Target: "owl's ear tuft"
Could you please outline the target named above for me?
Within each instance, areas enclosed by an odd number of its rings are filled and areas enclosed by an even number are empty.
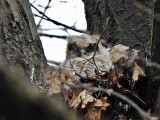
[[[69,43],[67,47],[68,51],[73,50],[74,51],[78,51],[79,48],[76,46],[76,43],[71,43],[70,45]]]

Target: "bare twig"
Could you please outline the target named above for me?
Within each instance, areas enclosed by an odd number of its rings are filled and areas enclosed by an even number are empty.
[[[110,17],[108,17],[106,21],[106,25],[103,31],[102,32],[100,37],[96,44],[96,47],[94,51],[93,58],[96,54],[96,52],[98,48],[98,45],[103,36],[107,29]]]
[[[109,21],[110,17],[108,17],[106,21],[106,25],[103,31],[102,32],[101,37],[100,35],[98,42],[97,40],[96,46],[94,50],[93,56],[85,61],[83,64],[84,64],[81,68],[80,73],[81,73],[84,67],[84,66],[88,61],[93,60],[93,61],[99,75],[99,70],[97,65],[96,64],[95,60],[95,56],[97,52],[99,43],[107,29],[107,28]]]
[[[49,37],[52,38],[52,37],[64,39],[67,39],[67,36],[64,36],[54,35],[43,33],[38,34],[41,36]]]
[[[59,65],[62,63],[60,62],[59,62],[51,60],[47,60],[47,62],[52,64]]]
[[[85,33],[85,31],[76,29],[74,28],[59,22],[52,19],[39,10],[34,6],[35,5],[30,4],[32,8],[33,7],[37,12],[40,12],[38,13],[44,16],[41,16],[34,14],[36,17],[39,17],[46,20],[51,22],[57,25],[63,26],[64,27],[68,29],[70,29],[77,32],[84,33]]]
[[[147,60],[146,65],[150,67],[154,67],[160,70],[160,64],[159,64],[155,62],[152,62],[148,61]]]
[[[49,3],[50,5],[51,0],[48,0],[48,3],[46,7],[44,9],[44,13],[43,11],[44,15],[46,11],[49,7]],[[39,21],[38,25],[37,23],[37,27],[38,29],[43,19],[41,18]]]
[[[76,75],[80,77],[83,77],[81,75],[77,73],[72,64],[70,60],[71,59],[68,59],[72,69],[74,70],[75,74]]]

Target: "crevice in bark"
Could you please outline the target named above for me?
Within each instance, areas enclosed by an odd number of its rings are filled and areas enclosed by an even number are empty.
[[[91,34],[101,34],[104,28],[106,19],[107,17],[111,17],[108,27],[104,36],[103,37],[105,40],[111,44],[117,44],[119,43],[130,46],[134,45],[136,43],[144,44],[145,47],[147,47],[151,38],[152,20],[152,16],[150,16],[146,13],[137,9],[134,5],[134,0],[100,0],[96,1],[92,0],[83,0],[83,1],[85,5],[87,24],[88,22],[88,32],[89,30]],[[143,1],[147,7],[153,9],[153,2]],[[140,37],[141,41],[139,39]]]
[[[1,6],[0,11],[1,15],[0,24],[1,29],[0,38],[1,48],[0,50],[2,54],[0,56],[4,61],[6,63],[9,65],[10,70],[14,72],[19,75],[24,76],[27,80],[36,84],[41,88],[45,86],[43,79],[44,68],[46,64],[46,58],[45,58],[41,42],[38,35],[32,14],[29,6],[29,2],[21,0],[21,1],[17,0],[14,2],[11,0],[4,0],[0,1]],[[26,4],[21,4],[24,3]],[[30,16],[31,18],[28,17]]]

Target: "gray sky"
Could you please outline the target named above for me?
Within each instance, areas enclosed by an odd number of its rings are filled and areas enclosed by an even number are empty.
[[[50,4],[51,8],[47,9],[46,14],[48,16],[54,20],[60,22],[69,26],[71,26],[75,25],[76,29],[86,30],[87,25],[86,24],[84,9],[84,5],[82,1],[80,0],[52,0],[52,1]],[[62,40],[55,38],[41,37],[42,42],[44,49],[45,54],[47,58],[47,59],[56,61],[61,62],[65,60],[65,54],[67,41],[66,40]],[[68,30],[69,34],[66,32],[59,29],[57,28],[63,28],[62,26],[58,26],[53,24],[53,23],[43,20],[41,23],[41,27],[44,29],[52,29],[48,31],[43,31],[44,32],[43,33],[58,35],[80,35],[80,33],[75,32],[71,30]],[[48,4],[48,0],[30,0],[31,3],[39,9],[39,10],[44,11],[44,7]],[[39,18],[36,17],[35,20],[37,24],[39,22]],[[32,8],[33,13],[39,14],[33,9]],[[39,7],[42,6],[44,6],[43,7]],[[39,31],[41,33],[42,31]]]

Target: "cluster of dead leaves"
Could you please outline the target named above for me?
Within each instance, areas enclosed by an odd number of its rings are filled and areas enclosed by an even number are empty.
[[[107,98],[108,97],[104,97],[100,99],[102,100],[98,99],[97,99],[92,96],[92,92],[90,92],[86,90],[76,90],[71,94],[73,94],[71,100],[69,102],[69,106],[74,109],[78,108],[79,107],[83,109],[84,108],[89,107],[86,105],[90,104],[90,106],[95,107],[99,107],[104,110],[106,110],[106,107],[109,106],[109,103],[106,102]]]
[[[121,66],[128,68],[133,69],[132,75],[132,79],[133,81],[137,81],[139,76],[140,75],[145,76],[145,71],[144,73],[145,65],[145,61],[143,61],[139,58],[138,54],[140,51],[132,49],[131,51],[129,48],[129,47],[121,45],[121,44],[114,46],[111,51],[110,54],[110,56],[113,62],[119,64]]]
[[[73,89],[67,89],[63,88],[63,85],[67,83],[67,84],[72,85],[79,85],[84,84],[88,87],[97,87],[107,89],[112,89],[114,90],[113,86],[116,85],[121,89],[125,88],[125,91],[131,91],[131,88],[127,89],[126,89],[124,85],[118,81],[122,78],[126,78],[126,73],[125,75],[124,68],[126,71],[126,69],[132,74],[130,78],[131,85],[129,86],[133,86],[132,83],[134,83],[139,80],[139,76],[145,76],[145,61],[142,61],[139,57],[139,52],[138,50],[130,49],[126,46],[120,44],[115,46],[110,50],[110,57],[113,63],[113,67],[108,71],[105,71],[105,74],[97,74],[96,71],[94,76],[87,77],[81,76],[79,74],[79,81],[75,81],[74,77],[76,76],[77,78],[77,75],[73,76],[67,71],[62,69],[54,70],[46,74],[45,78],[48,82],[50,86],[47,94],[51,96],[51,95],[59,93],[62,97],[62,98],[66,103],[69,107],[77,111],[82,110],[86,110],[84,117],[85,120],[100,120],[101,118],[101,111],[104,110],[104,111],[113,103],[110,99],[110,95],[107,95],[102,92],[99,92],[89,91],[81,88],[72,90]]]

